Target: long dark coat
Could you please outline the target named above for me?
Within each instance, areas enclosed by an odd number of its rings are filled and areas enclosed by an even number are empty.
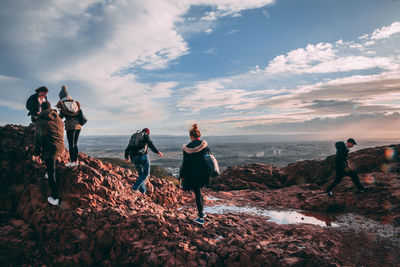
[[[183,161],[182,166],[180,172],[180,177],[182,180],[182,185],[184,190],[192,190],[195,188],[200,188],[205,185],[209,184],[209,175],[207,171],[204,156],[208,152],[207,141],[195,140],[188,144],[183,146]]]

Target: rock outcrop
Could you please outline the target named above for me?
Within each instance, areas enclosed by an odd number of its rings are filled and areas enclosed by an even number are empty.
[[[380,265],[393,266],[399,263],[399,245],[387,239],[378,239],[371,234],[347,229],[325,228],[308,224],[294,225],[280,225],[249,214],[208,214],[205,226],[196,225],[192,220],[196,217],[193,196],[180,190],[170,182],[150,177],[146,195],[131,191],[131,186],[137,178],[137,173],[90,157],[80,153],[79,160],[85,164],[72,168],[65,167],[68,156],[61,157],[57,166],[61,206],[50,206],[45,199],[49,195],[44,165],[41,160],[33,155],[33,129],[21,126],[7,125],[0,128],[0,265],[11,266],[343,266],[376,266]],[[233,192],[206,192],[207,195],[234,200],[237,196],[237,202],[247,205],[274,206],[319,210],[317,203],[324,201],[322,207],[327,207],[329,202],[315,193],[315,185],[304,185],[273,190],[255,191],[245,190]],[[367,196],[358,198],[359,202],[346,200],[343,210],[360,209],[360,213],[371,211],[381,212],[382,208],[392,210],[390,224],[397,220],[393,213],[398,213],[398,190],[393,190],[397,178],[393,176],[385,180],[377,179],[376,197],[384,199],[375,205],[372,200],[364,207]],[[285,181],[274,168],[257,165],[254,171],[254,182],[262,184],[256,177],[257,174],[276,176],[279,182],[263,183],[268,186],[281,186]],[[339,186],[342,191],[349,191],[347,182]],[[387,197],[382,198],[386,187],[392,188],[386,191]],[[212,205],[212,200],[206,200],[206,205]],[[338,201],[345,197],[338,194]]]
[[[210,185],[213,189],[218,190],[226,191],[231,190],[252,189],[256,189],[263,190],[269,188],[280,188],[284,186],[286,182],[286,176],[279,169],[272,165],[260,164],[248,164],[250,165],[228,167],[220,176],[211,179]]]
[[[259,190],[280,188],[289,186],[309,183],[313,183],[319,185],[323,185],[333,180],[335,176],[335,156],[333,155],[323,160],[308,160],[292,163],[281,169],[271,165],[263,164],[253,164],[242,166],[235,166],[229,167],[218,177],[211,181],[210,187],[215,190],[221,190],[226,191],[231,190],[252,189]],[[353,168],[360,174],[375,172],[393,172],[400,171],[400,160],[397,151],[400,151],[400,145],[391,145],[372,148],[363,149],[349,154],[349,160]]]

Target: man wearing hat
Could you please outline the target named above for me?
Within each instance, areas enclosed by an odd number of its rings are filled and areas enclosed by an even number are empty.
[[[326,192],[328,196],[333,197],[333,191],[334,187],[340,183],[345,176],[350,176],[353,182],[359,191],[359,192],[363,192],[367,189],[363,186],[362,186],[358,177],[357,173],[348,166],[348,158],[349,148],[350,148],[357,144],[353,138],[349,138],[346,143],[346,144],[342,141],[336,143],[335,146],[337,150],[336,153],[335,164],[336,162],[336,177],[332,184],[327,188]]]

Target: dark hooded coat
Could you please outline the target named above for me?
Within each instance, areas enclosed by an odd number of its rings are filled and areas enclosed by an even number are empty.
[[[42,158],[45,159],[52,158],[56,158],[64,153],[65,149],[64,142],[64,135],[63,122],[55,110],[49,109],[40,113],[36,122],[35,139],[35,149],[37,153],[40,152],[42,153]]]
[[[182,180],[182,185],[184,190],[192,190],[195,188],[200,188],[205,185],[209,184],[209,176],[204,158],[204,154],[205,155],[209,149],[207,146],[207,141],[195,140],[188,144],[183,146],[183,160],[182,165],[180,171],[180,177]]]

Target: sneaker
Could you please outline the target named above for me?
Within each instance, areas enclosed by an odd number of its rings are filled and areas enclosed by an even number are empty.
[[[45,178],[48,179],[49,179],[48,175],[49,174],[45,173]]]
[[[74,167],[78,166],[78,163],[77,162],[73,162],[69,165],[72,167]]]
[[[55,205],[59,205],[59,199],[54,199],[54,198],[50,196],[51,197],[47,197],[49,198],[47,199],[50,204]]]
[[[204,219],[202,218],[196,218],[198,219],[194,219],[194,223],[195,222],[201,225],[204,225]]]
[[[327,191],[329,192],[326,192],[329,197],[333,197],[334,196],[332,191]]]
[[[65,166],[67,167],[71,167],[72,163],[70,162],[68,163],[66,163]]]
[[[357,192],[362,193],[367,191],[367,188],[365,187],[361,189]]]
[[[207,215],[204,211],[202,215],[200,218],[204,218],[203,219],[207,217]]]

